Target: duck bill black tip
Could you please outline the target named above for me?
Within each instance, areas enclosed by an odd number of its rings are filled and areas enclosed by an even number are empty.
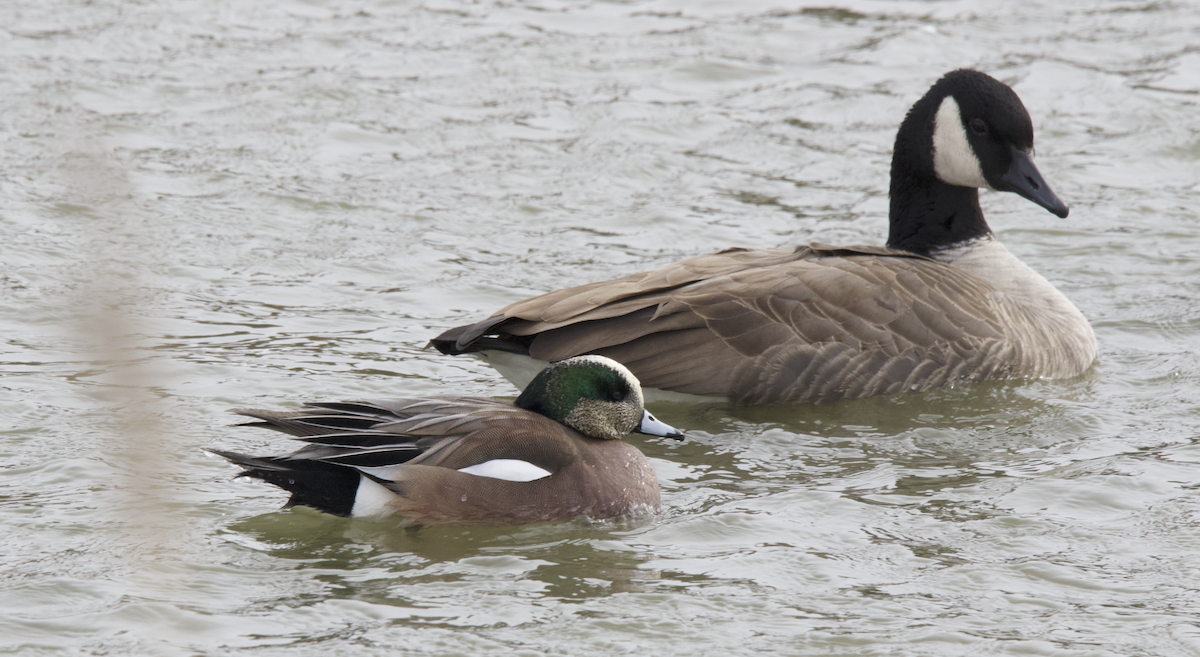
[[[677,429],[659,420],[647,411],[644,411],[642,420],[635,431],[639,433],[664,437],[671,438],[681,441],[684,439],[684,434]]]

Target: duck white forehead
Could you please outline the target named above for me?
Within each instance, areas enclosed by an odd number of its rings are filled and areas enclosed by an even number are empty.
[[[620,363],[607,357],[598,355],[585,355],[575,357],[569,360],[576,361],[581,361],[609,368],[619,373],[630,382],[635,389],[640,388],[640,382],[633,373]]]
[[[935,117],[933,136],[933,149],[935,173],[939,179],[946,183],[959,186],[992,189],[983,174],[980,162],[969,142],[958,104],[952,96],[947,96],[941,103]]]

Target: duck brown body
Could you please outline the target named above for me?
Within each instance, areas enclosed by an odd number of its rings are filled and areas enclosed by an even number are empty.
[[[213,452],[244,468],[241,474],[277,485],[292,494],[286,506],[305,505],[339,516],[398,516],[411,524],[515,524],[586,517],[601,519],[656,512],[661,501],[658,482],[650,461],[634,446],[620,439],[632,431],[682,439],[682,434],[644,411],[639,384],[626,368],[606,359],[590,356],[563,361],[543,371],[515,402],[473,397],[438,397],[307,404],[301,411],[235,410],[256,420],[247,424],[278,430],[308,444],[284,456],[253,456],[223,451]]]

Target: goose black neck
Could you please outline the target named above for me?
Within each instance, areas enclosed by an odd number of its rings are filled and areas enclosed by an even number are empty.
[[[888,247],[927,256],[934,251],[969,240],[991,235],[979,203],[978,189],[947,184],[933,176],[920,178],[902,173],[898,175],[893,164],[890,200]]]
[[[922,255],[968,240],[992,234],[979,204],[977,188],[951,185],[940,180],[935,172],[933,145],[936,115],[944,99],[951,94],[949,89],[964,78],[982,75],[971,71],[955,71],[943,77],[909,110],[897,133],[893,153],[891,172],[888,246]]]

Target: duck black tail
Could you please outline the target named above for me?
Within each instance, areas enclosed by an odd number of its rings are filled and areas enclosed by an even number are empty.
[[[303,459],[290,459],[286,457],[255,457],[231,452],[208,450],[243,468],[239,475],[258,479],[277,486],[289,492],[291,496],[284,508],[295,506],[308,506],[324,512],[344,517],[351,516],[361,476],[355,469],[319,461]]]

